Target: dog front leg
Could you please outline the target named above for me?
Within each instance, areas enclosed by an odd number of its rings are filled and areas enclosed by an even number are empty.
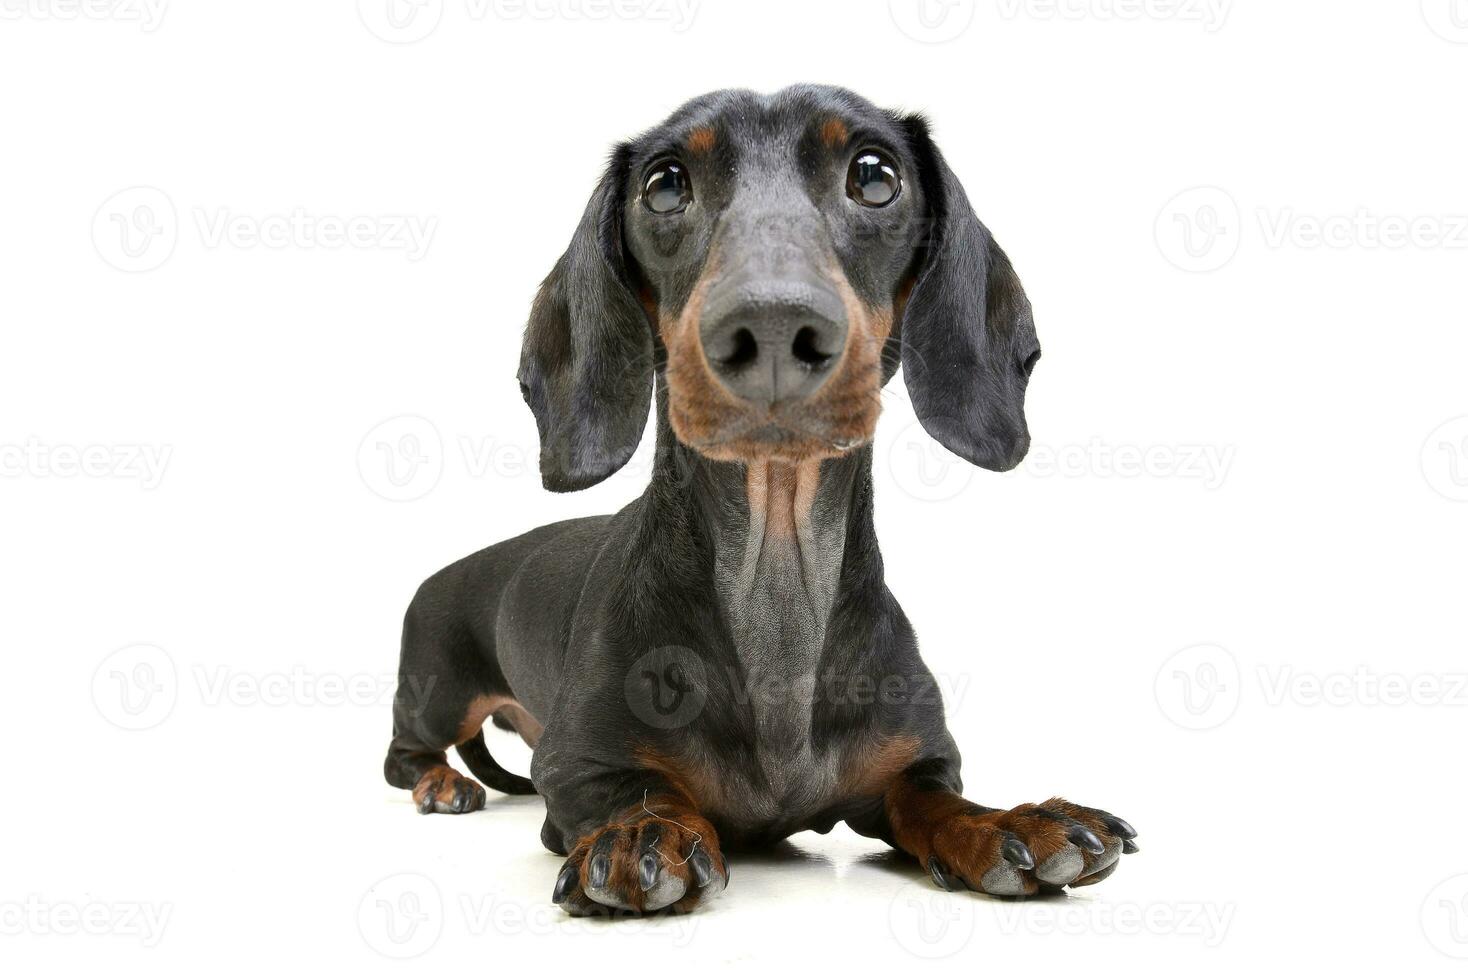
[[[883,801],[890,842],[922,863],[939,886],[951,890],[963,886],[993,895],[1017,896],[1099,883],[1115,871],[1122,854],[1136,852],[1135,831],[1127,822],[1107,812],[1053,798],[1041,804],[1025,804],[1006,810],[984,807],[966,800],[957,791],[956,767],[945,760],[932,759],[916,764],[900,775],[886,792]]]
[[[547,792],[548,823],[571,829],[569,852],[555,882],[552,901],[572,915],[603,914],[618,911],[640,913],[666,909],[684,913],[723,890],[728,880],[728,871],[716,831],[689,796],[657,772],[636,770],[578,782],[573,792]]]

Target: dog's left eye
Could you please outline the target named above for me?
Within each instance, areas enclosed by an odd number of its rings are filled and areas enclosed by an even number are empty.
[[[859,203],[869,207],[883,207],[897,198],[901,189],[901,181],[896,164],[880,151],[871,148],[858,154],[850,163],[847,185],[848,195]]]
[[[681,163],[675,160],[664,160],[650,168],[645,178],[642,199],[647,209],[656,214],[672,214],[684,211],[693,199],[691,183],[686,170]]]

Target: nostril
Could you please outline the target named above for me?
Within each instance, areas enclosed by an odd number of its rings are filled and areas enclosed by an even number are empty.
[[[813,369],[819,369],[828,365],[832,359],[833,354],[822,350],[820,346],[820,334],[811,326],[804,326],[797,331],[792,343],[792,355],[802,364]]]
[[[1027,379],[1031,376],[1036,365],[1041,356],[1041,351],[1037,349],[1024,358],[1021,364],[1021,369],[1024,377]]]
[[[758,344],[752,332],[746,328],[740,328],[730,337],[727,345],[728,351],[715,358],[721,366],[736,370],[754,362],[758,356]]]

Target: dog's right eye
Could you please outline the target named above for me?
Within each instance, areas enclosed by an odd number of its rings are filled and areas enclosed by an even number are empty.
[[[642,197],[643,202],[649,211],[662,215],[682,212],[693,200],[691,181],[684,166],[676,160],[664,160],[650,168],[645,179]]]
[[[901,190],[901,180],[896,164],[880,151],[871,148],[858,154],[851,162],[848,173],[847,195],[864,206],[874,208],[884,207],[897,198]]]

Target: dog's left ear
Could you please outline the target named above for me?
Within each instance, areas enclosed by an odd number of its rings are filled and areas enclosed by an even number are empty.
[[[623,250],[622,215],[628,167],[626,147],[618,147],[592,196],[569,246],[539,289],[525,332],[518,376],[523,396],[534,413],[541,442],[540,466],[544,487],[557,492],[580,490],[597,484],[622,467],[634,453],[646,424],[652,391],[653,353],[651,326],[643,307],[634,295]]]
[[[1040,352],[1030,304],[1006,255],[975,215],[962,187],[936,147],[921,116],[903,120],[920,172],[919,176],[930,217],[927,240],[900,323],[901,361],[908,390],[917,415],[927,432],[952,452],[981,467],[998,471],[1013,469],[1025,456],[1030,442],[1024,409],[1026,386]]]

